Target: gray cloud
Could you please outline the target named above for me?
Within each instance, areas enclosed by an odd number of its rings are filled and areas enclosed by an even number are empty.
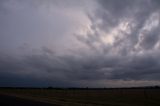
[[[46,86],[52,85],[57,86],[83,86],[80,84],[84,81],[89,81],[94,82],[92,81],[107,80],[129,80],[127,81],[134,80],[159,80],[159,68],[160,62],[158,61],[157,60],[157,56],[159,57],[159,55],[150,55],[134,57],[107,57],[103,56],[93,57],[88,57],[84,56],[82,57],[70,56],[72,55],[59,56],[56,54],[48,52],[42,48],[42,52],[37,54],[31,54],[26,56],[18,57],[9,57],[2,55],[0,64],[1,75],[5,75],[1,78],[6,82],[6,85],[11,83],[15,81],[15,86],[27,84],[26,86],[31,86],[33,85],[32,80],[38,83],[39,84],[35,86],[41,86],[39,85]],[[123,60],[128,58],[130,58],[130,62],[129,60]],[[44,85],[43,82],[47,82]],[[87,85],[85,86],[89,86],[91,85]],[[24,84],[23,83],[24,80]]]
[[[91,5],[87,5],[86,1],[79,2],[71,1],[66,3],[62,1],[34,1],[21,2],[17,0],[14,2],[9,0],[7,1],[1,1],[0,8],[0,20],[1,24],[0,37],[0,86],[51,86],[49,85],[58,86],[86,86],[97,87],[112,86],[121,86],[122,83],[125,86],[131,86],[159,84],[160,73],[159,68],[160,70],[160,50],[160,30],[159,32],[160,24],[160,9],[158,0],[136,0],[132,1],[126,0],[102,0],[88,1]],[[112,84],[116,82],[116,85]]]
[[[103,62],[107,64],[100,67],[105,69],[108,63],[106,61],[110,57],[112,61],[110,62],[115,64],[108,68],[112,70],[109,75],[110,75],[109,79],[126,79],[133,80],[131,79],[140,80],[148,78],[154,80],[159,80],[159,78],[154,75],[159,76],[159,59],[158,61],[159,55],[159,41],[160,31],[159,33],[160,22],[159,18],[160,14],[160,8],[156,5],[158,5],[159,1],[153,0],[147,0],[149,1],[141,0],[137,0],[133,1],[125,0],[120,1],[112,0],[99,0],[99,8],[93,14],[89,14],[89,17],[92,23],[90,27],[93,33],[88,32],[86,35],[78,35],[81,37],[77,37],[79,41],[85,44],[93,50],[94,49],[99,52],[104,61]],[[103,36],[113,36],[113,43],[111,44],[102,42]],[[101,46],[95,45],[95,42]],[[101,34],[102,31],[106,34]],[[106,39],[106,41],[110,38]],[[98,53],[95,54],[99,55]]]

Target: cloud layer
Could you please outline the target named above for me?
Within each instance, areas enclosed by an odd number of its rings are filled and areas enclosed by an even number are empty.
[[[54,1],[46,0],[48,1],[21,1],[17,0],[15,1],[10,0],[6,1],[1,1],[0,10],[0,19],[1,25],[0,36],[1,40],[0,45],[0,86],[61,86],[65,87],[69,86],[84,87],[88,86],[91,87],[110,87],[155,85],[160,84],[160,15],[160,2],[157,0],[119,0],[121,1],[113,0],[77,1],[70,0],[66,4],[65,1],[61,2],[56,0]]]

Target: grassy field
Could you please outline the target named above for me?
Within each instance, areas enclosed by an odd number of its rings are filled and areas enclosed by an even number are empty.
[[[11,95],[23,98],[34,99],[32,100],[42,101],[50,103],[58,104],[64,106],[160,106],[160,89],[0,89],[0,93],[8,95]]]

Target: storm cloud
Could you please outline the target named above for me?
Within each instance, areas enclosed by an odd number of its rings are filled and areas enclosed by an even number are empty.
[[[39,0],[30,0],[26,1],[12,0],[2,0],[0,3],[0,76],[0,86],[44,86],[67,87],[110,87],[131,86],[160,85],[160,8],[160,4],[159,0],[101,0],[89,0],[85,1],[65,0],[60,1],[56,0],[47,0],[43,1]]]

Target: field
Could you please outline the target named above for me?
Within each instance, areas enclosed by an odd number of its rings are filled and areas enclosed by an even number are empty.
[[[160,89],[150,89],[146,88],[132,89],[17,89],[19,88],[15,89],[10,88],[6,89],[2,88],[0,90],[0,94],[10,95],[18,97],[23,98],[31,99],[37,101],[41,101],[50,103],[57,104],[61,106],[160,106]]]

